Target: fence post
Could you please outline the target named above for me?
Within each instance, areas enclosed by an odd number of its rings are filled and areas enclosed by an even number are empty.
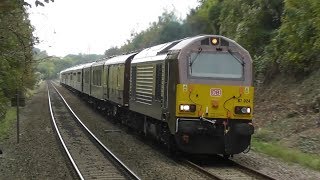
[[[16,111],[17,115],[17,143],[19,143],[19,133],[20,135],[19,130],[19,92],[17,88],[16,92],[17,106],[17,113]]]

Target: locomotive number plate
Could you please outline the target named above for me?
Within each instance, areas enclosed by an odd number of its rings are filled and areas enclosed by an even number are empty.
[[[214,97],[218,97],[222,96],[222,89],[218,88],[211,88],[210,91],[210,96]]]

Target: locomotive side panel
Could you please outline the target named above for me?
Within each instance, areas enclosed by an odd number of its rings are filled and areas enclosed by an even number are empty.
[[[167,80],[165,88],[166,90],[166,97],[165,104],[166,108],[163,110],[166,112],[164,112],[168,125],[171,134],[175,134],[176,132],[176,120],[177,120],[175,116],[176,104],[176,85],[178,82],[179,78],[178,67],[178,63],[177,59],[168,59],[166,65],[166,82]]]
[[[131,75],[130,80],[131,78],[130,89],[130,99],[129,104],[130,110],[140,113],[145,115],[159,120],[163,120],[162,112],[163,102],[163,89],[164,83],[163,79],[164,74],[163,69],[164,64],[163,61],[159,61],[155,62],[143,62],[132,65],[131,70]]]

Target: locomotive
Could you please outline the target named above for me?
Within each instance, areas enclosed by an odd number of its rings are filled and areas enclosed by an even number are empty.
[[[249,52],[231,39],[218,35],[199,35],[150,47],[138,52],[103,59],[99,61],[71,67],[60,72],[60,83],[74,90],[96,107],[104,111],[106,115],[146,135],[151,136],[167,145],[171,149],[178,149],[184,152],[194,154],[221,154],[226,157],[246,151],[250,146],[251,136],[255,131],[252,123],[253,113],[253,101],[254,91],[252,73],[252,60]]]

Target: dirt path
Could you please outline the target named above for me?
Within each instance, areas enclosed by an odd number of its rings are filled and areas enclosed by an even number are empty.
[[[37,91],[31,100],[27,102],[26,107],[21,108],[20,133],[20,143],[16,144],[16,132],[15,123],[13,126],[9,138],[0,143],[0,146],[3,152],[0,156],[0,179],[73,179],[73,177],[70,173],[66,163],[66,159],[62,154],[60,150],[60,144],[56,141],[55,134],[51,126],[51,121],[48,109],[48,104],[46,87],[46,83],[42,83]]]

